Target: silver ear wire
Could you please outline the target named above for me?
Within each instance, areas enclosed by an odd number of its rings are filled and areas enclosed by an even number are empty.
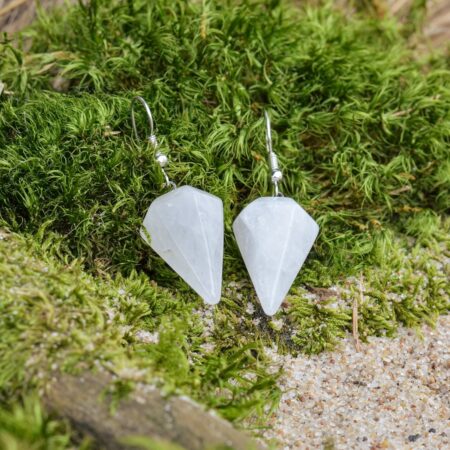
[[[271,180],[274,186],[274,196],[283,196],[279,190],[278,183],[282,181],[283,176],[278,164],[278,160],[277,156],[274,152],[272,146],[271,127],[270,118],[268,112],[264,111],[265,120],[266,126],[266,147],[268,151],[269,155],[269,162],[271,169]]]
[[[139,96],[135,96],[132,100],[131,105],[131,117],[133,130],[137,140],[140,140],[139,134],[137,130],[134,108],[136,102],[141,103],[145,110],[147,116],[150,132],[147,139],[151,144],[155,150],[155,158],[159,165],[165,179],[165,184],[168,188],[170,186],[176,189],[176,186],[174,182],[170,180],[165,170],[164,169],[167,165],[169,161],[167,155],[157,150],[158,144],[156,136],[154,133],[154,124],[152,114],[149,106],[143,98]]]

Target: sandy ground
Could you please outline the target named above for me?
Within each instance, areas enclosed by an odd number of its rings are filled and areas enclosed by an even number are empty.
[[[276,443],[276,448],[286,449],[450,449],[450,315],[440,319],[435,330],[424,326],[421,338],[415,330],[401,329],[396,339],[372,338],[368,344],[361,344],[360,352],[356,351],[353,339],[349,337],[343,341],[339,350],[312,357],[281,357],[274,352],[270,352],[276,362],[284,365],[285,373],[280,383],[284,393],[280,407],[264,436]]]

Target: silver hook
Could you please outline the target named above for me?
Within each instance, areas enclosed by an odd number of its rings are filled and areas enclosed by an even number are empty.
[[[131,114],[132,124],[135,135],[138,140],[140,140],[139,134],[136,126],[134,110],[134,106],[136,102],[140,102],[143,106],[146,112],[149,125],[150,129],[149,141],[156,147],[157,144],[156,137],[154,134],[154,124],[153,119],[150,108],[146,101],[140,96],[136,96],[132,99],[131,108]]]
[[[139,133],[138,134],[135,118],[134,107],[136,102],[140,102],[144,108],[146,113],[150,130],[150,135],[148,136],[148,140],[156,151],[158,144],[157,139],[154,133],[154,123],[150,107],[147,103],[143,98],[139,96],[135,96],[132,100],[131,105],[131,117],[133,130],[135,135],[138,140],[140,140]],[[164,168],[168,163],[168,156],[158,150],[155,154],[155,158],[159,165],[162,171],[163,175],[165,179],[165,186],[169,187],[176,188],[175,183],[170,180]]]
[[[277,156],[274,152],[272,147],[271,124],[269,115],[267,111],[264,111],[265,120],[266,126],[266,147],[269,154],[269,161],[271,169],[271,180],[274,186],[274,196],[282,196],[282,194],[279,190],[278,184],[282,181],[283,176],[278,164],[278,160]]]

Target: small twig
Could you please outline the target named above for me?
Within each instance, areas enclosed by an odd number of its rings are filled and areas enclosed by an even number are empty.
[[[398,111],[392,114],[395,117],[401,117],[410,114],[410,113],[415,110],[413,108],[409,108],[405,110]]]
[[[5,84],[0,81],[0,97],[2,94],[7,95],[13,95],[14,93],[14,92],[6,90],[5,89]]]
[[[200,35],[202,39],[205,39],[207,35],[207,31],[208,21],[206,6],[205,2],[203,2],[202,10],[203,10],[201,17],[200,28]]]
[[[393,190],[388,193],[391,195],[398,195],[402,193],[407,192],[412,190],[412,187],[408,185],[406,185],[399,188]]]
[[[352,320],[352,331],[356,349],[358,352],[361,351],[360,340],[359,342],[358,321],[358,298],[355,294],[353,303]],[[359,284],[360,294],[361,304],[363,300],[363,298],[362,275],[361,275]]]

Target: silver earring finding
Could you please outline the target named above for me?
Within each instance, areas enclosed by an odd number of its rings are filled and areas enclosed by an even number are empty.
[[[139,96],[135,96],[132,100],[131,107],[131,115],[132,125],[135,136],[138,141],[141,140],[137,129],[135,117],[135,111],[134,109],[136,104],[139,103],[143,106],[147,117],[149,128],[150,134],[148,134],[147,139],[150,143],[155,151],[155,158],[160,167],[164,177],[165,181],[165,186],[168,187],[176,188],[176,184],[170,180],[165,170],[165,168],[169,162],[168,156],[162,152],[158,150],[158,143],[157,138],[154,132],[154,123],[153,118],[150,107],[147,103],[143,98]]]
[[[274,188],[274,196],[280,196],[284,195],[279,191],[279,184],[282,180],[283,177],[282,172],[279,167],[278,160],[277,156],[273,150],[272,145],[271,124],[269,115],[267,111],[264,111],[264,114],[266,126],[266,146],[269,156],[269,161],[271,169],[271,180],[273,184]]]

